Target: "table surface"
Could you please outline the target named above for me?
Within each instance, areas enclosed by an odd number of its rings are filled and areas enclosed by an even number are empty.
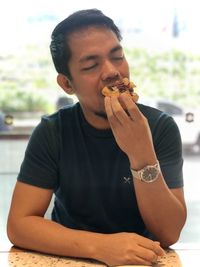
[[[24,266],[27,267],[31,266],[38,267],[46,267],[50,266],[57,267],[65,267],[63,266],[72,267],[103,267],[107,266],[94,260],[90,260],[74,258],[54,256],[40,253],[23,250],[13,247],[8,250],[0,251],[0,260],[1,266],[6,267],[20,267]],[[200,258],[200,247],[181,247],[166,250],[166,256],[160,257],[157,263],[152,266],[157,267],[188,267],[199,266]],[[130,266],[140,266],[138,265],[127,265]]]

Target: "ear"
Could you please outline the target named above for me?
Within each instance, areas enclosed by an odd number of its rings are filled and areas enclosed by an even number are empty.
[[[57,77],[57,82],[60,87],[68,94],[70,95],[74,94],[74,90],[72,85],[70,81],[66,76],[62,74],[58,74]]]

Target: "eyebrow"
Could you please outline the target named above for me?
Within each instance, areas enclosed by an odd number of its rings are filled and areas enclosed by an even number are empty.
[[[85,56],[78,61],[81,63],[86,62],[91,60],[95,60],[99,58],[99,56],[97,55],[87,55]],[[122,50],[122,46],[120,45],[118,45],[116,46],[110,50],[109,54],[112,54],[120,50]]]
[[[111,54],[116,52],[117,51],[122,50],[123,49],[121,45],[118,45],[112,49],[111,50],[110,52]]]

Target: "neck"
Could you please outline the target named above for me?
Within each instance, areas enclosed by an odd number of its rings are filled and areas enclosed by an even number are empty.
[[[92,116],[87,116],[87,113],[83,112],[85,118],[89,124],[93,127],[97,129],[103,130],[106,129],[110,129],[110,125],[108,121],[107,116],[105,112],[94,112],[94,115]]]

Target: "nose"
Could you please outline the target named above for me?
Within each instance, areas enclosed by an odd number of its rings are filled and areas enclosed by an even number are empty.
[[[107,83],[114,81],[120,78],[120,74],[117,68],[108,60],[106,61],[105,61],[103,66],[102,73],[102,80]]]

